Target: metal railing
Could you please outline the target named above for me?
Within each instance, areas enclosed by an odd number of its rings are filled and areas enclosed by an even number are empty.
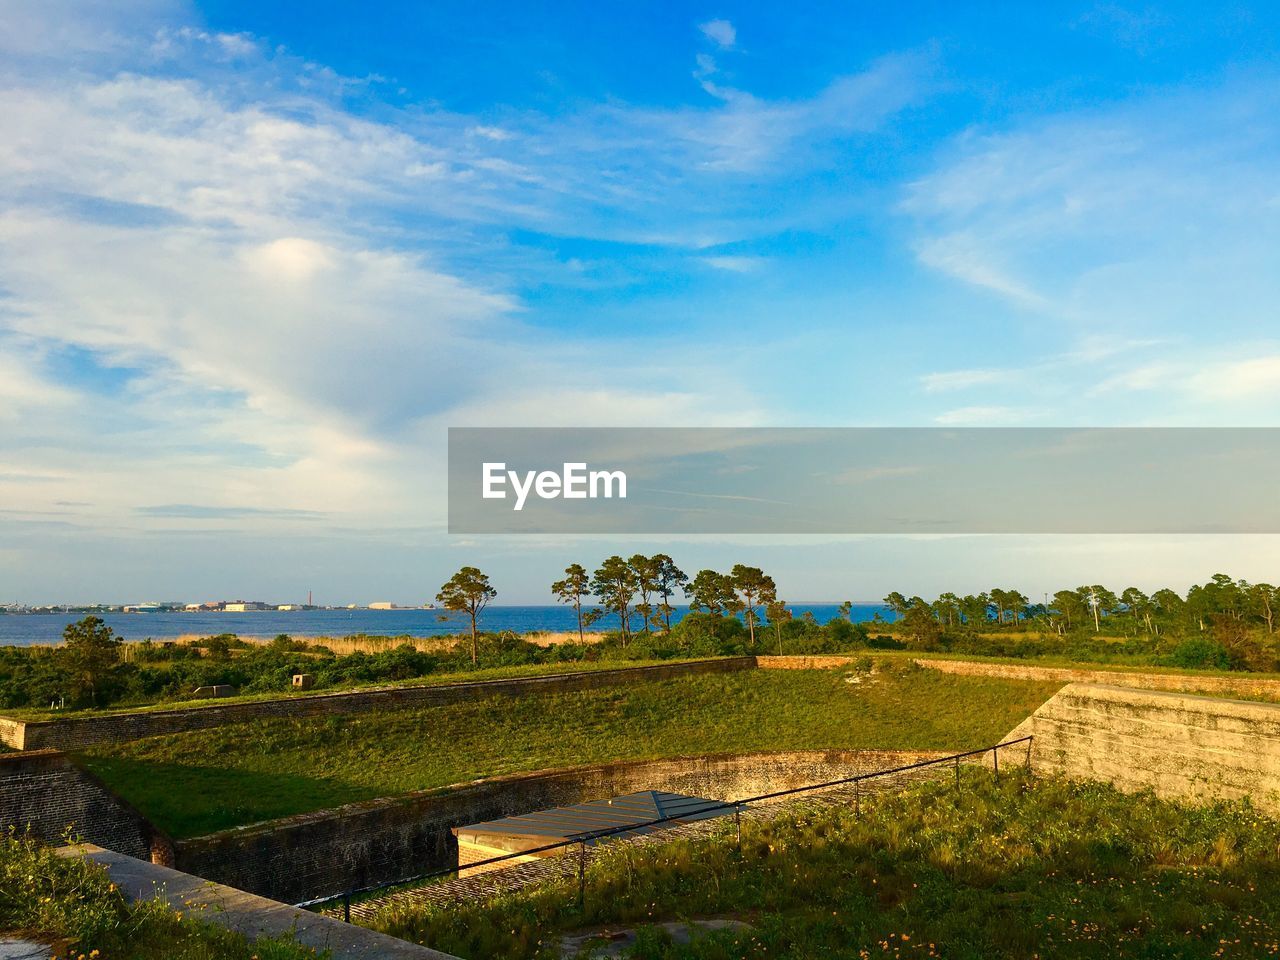
[[[961,787],[961,760],[991,754],[995,777],[1000,777],[999,751],[1026,743],[1025,767],[1030,771],[1032,735],[977,749],[819,783],[770,792],[735,801],[715,801],[677,815],[582,833],[571,838],[462,865],[440,868],[403,878],[350,889],[342,893],[306,901],[295,905],[304,908],[318,907],[342,901],[344,921],[350,922],[350,909],[353,898],[388,889],[446,877],[464,870],[470,871],[571,847],[578,847],[578,866],[577,873],[580,903],[585,897],[585,871],[587,846],[609,838],[635,833],[675,822],[683,823],[697,817],[718,811],[734,812],[736,840],[741,845],[741,811],[745,806],[843,786],[853,785],[855,816],[860,816],[861,796],[860,784],[867,781],[949,764],[954,764],[956,789]]]

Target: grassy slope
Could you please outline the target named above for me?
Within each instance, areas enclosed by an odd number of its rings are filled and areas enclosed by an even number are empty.
[[[182,837],[289,814],[518,771],[611,761],[718,752],[822,748],[957,749],[994,743],[1058,689],[1058,684],[950,676],[918,669],[878,675],[874,680],[853,686],[837,671],[755,671],[734,675],[694,677],[570,694],[490,699],[445,707],[319,719],[263,721],[94,749],[85,756],[91,768],[163,828]]]
[[[969,768],[961,793],[945,782],[864,802],[860,821],[849,808],[794,812],[768,824],[744,823],[742,851],[736,851],[727,826],[717,839],[612,850],[589,867],[584,911],[577,906],[577,883],[553,883],[480,904],[388,909],[374,924],[382,930],[468,958],[549,958],[558,933],[603,924],[631,925],[719,916],[743,918],[755,928],[751,933],[722,932],[691,947],[675,947],[649,930],[631,956],[653,960],[737,960],[779,958],[941,957],[962,960],[1137,958],[1168,960],[1280,956],[1280,824],[1237,804],[1193,809],[1142,795],[1128,797],[1103,784],[1049,780],[1023,781],[1016,772],[997,784],[983,771]]]
[[[271,691],[211,699],[188,699],[102,708],[51,710],[44,708],[18,708],[3,710],[3,716],[16,719],[35,720],[75,719],[127,713],[139,713],[284,699],[298,699],[374,688],[434,686],[536,676],[684,663],[689,659],[720,659],[716,657],[702,657],[661,660],[623,660],[569,661],[476,669],[451,670],[400,681],[378,681],[366,683],[354,683],[338,687],[317,688],[309,691]]]

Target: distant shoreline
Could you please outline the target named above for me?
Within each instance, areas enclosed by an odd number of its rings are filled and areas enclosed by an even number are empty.
[[[437,638],[465,633],[468,628],[467,618],[441,610],[415,609],[372,610],[339,608],[296,611],[200,611],[128,613],[114,612],[51,612],[0,617],[0,646],[31,646],[57,644],[66,625],[87,616],[98,616],[127,642],[149,639],[159,642],[227,633],[251,639],[269,639],[282,633],[294,637],[341,639],[349,636]],[[485,610],[478,623],[481,630],[492,633],[509,632],[524,636],[532,634],[578,634],[575,611],[566,605],[494,605]],[[792,604],[788,605],[796,618],[810,613],[821,624],[842,615],[838,604]],[[853,605],[853,620],[866,622],[878,614],[891,621],[894,615],[882,604]],[[599,633],[617,629],[617,616],[608,616],[593,624],[592,631]],[[672,613],[673,624],[688,613],[687,605],[677,606]]]

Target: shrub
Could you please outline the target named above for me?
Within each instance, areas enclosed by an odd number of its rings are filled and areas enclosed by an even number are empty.
[[[1191,669],[1212,669],[1227,670],[1235,668],[1230,653],[1222,643],[1206,637],[1192,637],[1181,641],[1174,647],[1167,660],[1170,664],[1177,667]]]

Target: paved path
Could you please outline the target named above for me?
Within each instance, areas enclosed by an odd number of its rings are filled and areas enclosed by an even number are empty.
[[[83,856],[105,867],[116,884],[129,899],[144,900],[160,897],[184,913],[236,931],[250,938],[293,935],[298,942],[312,948],[331,951],[333,960],[457,960],[450,955],[261,897],[233,888],[88,844],[60,848],[59,853],[66,856]]]
[[[50,960],[52,949],[48,944],[41,944],[25,940],[4,937],[0,937],[0,960]]]

